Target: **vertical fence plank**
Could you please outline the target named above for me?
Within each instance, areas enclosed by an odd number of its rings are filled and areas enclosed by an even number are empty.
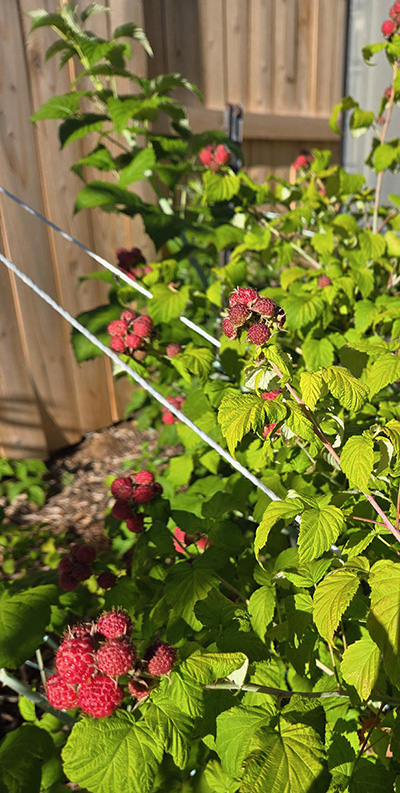
[[[243,3],[242,0],[225,0],[226,49],[227,53],[227,101],[241,104],[247,108],[248,90],[248,59],[249,55],[248,48],[248,12],[249,8],[248,3]]]
[[[297,16],[297,0],[275,0],[274,22],[274,109],[276,113],[296,112],[296,74],[297,42],[296,38]]]
[[[201,69],[201,81],[199,86],[203,92],[205,105],[210,108],[222,109],[227,101],[226,70],[226,46],[224,16],[224,0],[201,0],[198,4],[200,49]]]
[[[274,43],[270,33],[273,28],[273,0],[249,0],[249,28],[250,32],[249,49],[249,61],[248,65],[249,75],[249,93],[247,109],[254,112],[270,111],[273,104],[273,79],[274,57]]]

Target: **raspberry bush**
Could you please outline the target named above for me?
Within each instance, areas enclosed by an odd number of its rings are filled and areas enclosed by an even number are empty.
[[[244,478],[170,411],[133,387],[131,405],[139,427],[156,426],[159,432],[158,456],[130,463],[109,482],[110,506],[106,521],[107,551],[80,546],[42,571],[0,584],[0,678],[20,693],[25,724],[0,743],[0,785],[9,793],[15,769],[14,743],[20,741],[33,792],[61,793],[68,781],[94,793],[193,791],[200,793],[394,793],[399,789],[400,625],[400,423],[398,418],[400,313],[398,261],[400,254],[400,196],[391,195],[387,206],[381,200],[384,171],[400,168],[399,140],[388,136],[399,102],[400,10],[395,2],[382,26],[382,40],[363,49],[367,63],[380,53],[387,58],[393,77],[377,108],[365,111],[349,96],[335,109],[330,123],[339,133],[338,116],[345,110],[352,134],[372,133],[369,163],[377,175],[376,189],[333,163],[329,151],[300,152],[294,164],[295,183],[269,179],[260,186],[236,165],[242,154],[220,133],[191,134],[184,106],[170,95],[176,87],[194,88],[177,74],[146,79],[127,73],[128,37],[149,46],[142,30],[130,23],[119,28],[108,43],[87,32],[85,19],[65,4],[58,14],[33,13],[33,27],[50,24],[61,36],[47,55],[78,56],[92,85],[51,100],[36,113],[33,120],[60,116],[62,145],[95,123],[96,148],[73,168],[85,183],[76,199],[76,211],[97,205],[132,216],[139,213],[159,255],[148,264],[138,248],[117,250],[116,265],[153,292],[152,300],[109,276],[109,303],[79,317],[168,400],[234,456],[259,482]],[[46,689],[31,693],[17,677],[17,668],[46,645],[46,635],[55,647]],[[159,198],[155,206],[142,202],[131,186],[146,175]],[[218,348],[178,321],[182,313],[217,338]],[[71,339],[79,362],[99,352],[74,333]],[[157,134],[158,116],[170,118],[170,134]],[[116,157],[108,149],[109,135],[125,146]],[[100,178],[87,180],[88,168],[97,168]],[[170,445],[179,450],[171,460],[164,452]],[[114,77],[128,86],[118,94]],[[36,712],[27,707],[28,696],[37,704]]]

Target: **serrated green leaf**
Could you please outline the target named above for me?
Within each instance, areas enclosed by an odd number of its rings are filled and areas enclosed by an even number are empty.
[[[316,438],[313,425],[304,413],[302,408],[298,403],[293,400],[286,400],[286,404],[289,409],[288,415],[285,419],[286,426],[297,436],[305,440],[312,441]]]
[[[155,154],[153,148],[150,146],[149,146],[139,151],[129,164],[120,172],[119,183],[120,187],[125,188],[134,182],[142,180],[151,174],[156,162]]]
[[[364,111],[359,108],[355,108],[353,113],[350,119],[350,129],[352,136],[356,138],[365,133],[369,128],[375,119],[375,114],[371,111]]]
[[[368,259],[374,259],[379,258],[384,255],[386,247],[385,241],[382,235],[372,232],[364,228],[359,234],[359,240],[361,249],[364,255]]]
[[[384,41],[386,42],[381,42],[373,44],[367,45],[362,49],[362,55],[365,62],[370,66],[371,60],[373,55],[381,51],[386,48],[388,42]]]
[[[320,372],[302,372],[300,376],[300,386],[304,403],[312,410],[313,410],[321,394],[323,382],[322,375]]]
[[[338,626],[341,618],[355,594],[359,585],[359,581],[356,573],[346,569],[341,569],[326,576],[317,586],[314,594],[313,603],[313,618],[319,632],[324,639],[331,643],[333,638],[334,633]]]
[[[113,37],[115,39],[123,37],[127,37],[132,38],[140,43],[146,51],[148,55],[153,56],[153,51],[145,33],[142,28],[132,22],[128,22],[118,27],[114,30]]]
[[[62,148],[73,141],[78,140],[93,132],[98,132],[102,131],[104,123],[108,120],[108,115],[97,113],[86,113],[79,116],[66,119],[59,127],[59,137]]]
[[[195,563],[190,566],[185,563],[179,563],[169,571],[166,581],[165,590],[165,594],[167,601],[173,609],[175,614],[183,619],[195,630],[200,630],[202,626],[201,622],[197,619],[194,613],[194,605],[200,600],[206,598],[208,593],[212,587],[217,585],[218,581],[218,576],[210,570],[195,566]]]
[[[51,756],[54,750],[53,742],[50,736],[45,730],[30,724],[26,724],[6,734],[0,745],[0,787],[1,793],[38,793],[42,790],[41,783],[43,761]]]
[[[400,623],[399,619],[400,607],[400,563],[384,560],[380,560],[371,568],[369,582],[371,589],[371,608],[367,623],[368,629],[372,637],[382,652],[385,669],[389,678],[396,686],[400,686]]]
[[[332,253],[334,248],[334,238],[333,229],[329,228],[325,231],[316,232],[312,238],[311,243],[314,249],[319,253],[324,256],[328,255]]]
[[[391,419],[384,427],[384,431],[390,439],[393,445],[395,454],[400,457],[400,421],[395,419]]]
[[[122,207],[121,211],[127,211],[128,214],[133,215],[141,211],[143,205],[141,199],[135,194],[116,185],[98,180],[96,180],[87,184],[77,195],[74,207],[74,214],[81,210],[101,206],[107,211],[116,211],[117,207]]]
[[[302,351],[306,366],[309,371],[314,372],[321,367],[328,367],[333,363],[334,357],[334,350],[333,346],[328,339],[324,338],[319,340],[312,338],[303,343],[302,347]]]
[[[44,632],[50,621],[50,606],[56,604],[58,599],[57,588],[53,585],[41,585],[34,588],[11,594],[6,590],[0,596],[0,667],[17,668],[39,648],[42,643]]]
[[[387,251],[389,256],[400,257],[400,239],[398,235],[393,231],[388,230],[385,235],[385,240],[387,247]]]
[[[324,307],[324,303],[320,297],[305,293],[300,295],[294,295],[290,294],[281,300],[284,309],[287,315],[285,327],[290,330],[298,330],[312,323],[322,314]]]
[[[345,367],[332,366],[321,372],[323,379],[332,395],[339,401],[341,405],[351,412],[356,412],[362,407],[366,400],[368,395],[368,387],[352,375]]]
[[[284,518],[286,525],[291,522],[294,517],[303,511],[304,506],[302,501],[297,498],[281,501],[275,501],[270,503],[265,511],[261,522],[256,532],[254,547],[257,560],[261,550],[267,542],[270,531],[277,521]]]
[[[316,508],[305,510],[302,515],[298,544],[299,548],[299,556],[301,562],[309,562],[317,558],[330,548],[332,544],[336,541],[342,530],[344,525],[344,516],[340,509],[331,505],[327,505]]]
[[[197,652],[193,654],[181,664],[181,670],[183,674],[187,675],[203,685],[209,684],[216,680],[225,678],[231,673],[240,668],[246,662],[246,656],[242,652],[230,653],[203,653]]]
[[[217,718],[216,745],[218,754],[221,759],[223,769],[233,778],[239,775],[242,763],[251,745],[253,737],[257,730],[270,722],[271,715],[261,708],[247,708],[240,706],[231,709],[220,714]]]
[[[374,460],[373,439],[362,435],[353,437],[348,440],[342,450],[340,457],[341,466],[343,471],[349,479],[350,488],[357,488],[364,492],[369,493],[370,476],[372,472]]]
[[[110,336],[107,331],[107,327],[110,322],[120,317],[121,311],[120,305],[112,304],[108,304],[96,308],[78,315],[77,320],[88,330],[106,345],[109,345]],[[83,335],[80,331],[73,329],[71,335],[71,342],[77,362],[79,363],[103,355],[102,351],[93,343]]]
[[[207,783],[210,789],[213,793],[234,793],[238,790],[239,782],[231,778],[222,768],[220,764],[217,760],[210,760],[207,765],[204,771],[204,775]]]
[[[183,375],[182,368],[187,371],[197,376],[202,382],[206,382],[210,373],[215,356],[212,350],[208,348],[201,348],[197,347],[193,344],[188,344],[185,348],[183,352],[174,357],[173,364]]]
[[[79,111],[81,97],[87,95],[88,91],[74,91],[63,95],[53,96],[42,105],[29,119],[33,122],[45,119],[50,119],[67,118],[71,115]]]
[[[343,677],[348,684],[355,687],[361,700],[365,700],[369,697],[372,689],[378,677],[380,654],[379,648],[369,636],[366,636],[347,647],[343,655],[341,665],[341,670]]]
[[[270,362],[278,367],[282,374],[281,383],[284,384],[290,380],[292,372],[292,367],[291,360],[288,354],[279,349],[276,345],[269,345],[264,348],[264,355]]]
[[[397,147],[392,145],[389,143],[378,144],[374,151],[373,158],[374,167],[377,172],[383,171],[389,168],[392,164],[397,162],[398,156]]]
[[[393,774],[389,772],[382,763],[378,762],[370,761],[366,758],[361,757],[359,761],[355,766],[354,770],[345,793],[362,793],[392,793],[393,789]]]
[[[198,718],[203,714],[204,708],[203,686],[187,674],[182,671],[181,667],[179,667],[172,671],[170,681],[168,685],[168,698],[171,703],[176,705],[182,712],[193,718]]]
[[[376,361],[366,368],[363,375],[363,379],[369,389],[370,397],[375,396],[380,390],[397,381],[400,377],[400,361],[399,357],[391,353],[387,353],[379,357]]]
[[[160,283],[155,285],[152,289],[153,297],[148,303],[148,312],[150,316],[156,324],[164,322],[167,323],[181,315],[184,311],[190,295],[190,291],[188,286],[183,286],[177,291],[171,289],[165,284]]]
[[[274,613],[276,596],[274,587],[262,586],[254,591],[250,597],[248,605],[250,620],[253,629],[263,641],[268,626],[272,620]]]
[[[236,448],[246,433],[252,429],[256,430],[262,427],[266,413],[266,409],[265,400],[254,394],[239,394],[231,392],[222,399],[218,412],[218,419],[222,433],[227,441],[229,450],[233,456]]]
[[[230,175],[213,173],[212,171],[206,171],[203,176],[205,192],[208,201],[215,202],[228,201],[239,192],[240,186],[240,180],[238,176],[231,174]]]
[[[164,750],[170,753],[176,765],[182,769],[186,766],[188,759],[194,725],[194,721],[186,714],[181,711],[174,703],[172,703],[167,695],[162,694],[153,698],[152,704],[146,714],[145,721],[164,748]]]

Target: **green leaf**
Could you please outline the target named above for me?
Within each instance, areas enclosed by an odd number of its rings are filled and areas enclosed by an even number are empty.
[[[153,57],[153,52],[150,44],[145,33],[141,27],[131,22],[129,22],[119,26],[115,29],[113,34],[113,38],[116,39],[123,37],[127,37],[132,38],[140,43],[148,54],[149,56]]]
[[[359,234],[359,240],[361,249],[366,259],[377,259],[384,255],[386,247],[385,241],[382,235],[372,232],[364,228]]]
[[[349,479],[350,488],[357,488],[363,492],[369,493],[370,476],[372,472],[374,460],[374,451],[372,438],[363,435],[353,437],[348,440],[342,450],[340,457],[341,466],[343,471]]]
[[[344,680],[350,685],[355,687],[359,696],[363,700],[368,699],[374,686],[378,676],[379,668],[380,652],[378,647],[368,635],[348,646],[343,655],[341,665],[341,670]]]
[[[231,709],[220,714],[217,718],[216,743],[217,751],[220,757],[224,771],[232,777],[238,776],[244,759],[251,745],[255,733],[263,726],[269,723],[271,716],[261,708],[247,708],[240,706]]]
[[[179,667],[171,672],[170,685],[168,685],[168,697],[171,703],[176,705],[182,712],[193,718],[202,717],[204,710],[204,698],[202,685],[188,675],[183,673]]]
[[[265,636],[266,630],[273,618],[275,607],[275,588],[267,586],[262,586],[258,589],[254,591],[250,597],[248,605],[250,620],[253,629],[263,641]]]
[[[328,228],[326,231],[321,231],[315,233],[311,240],[312,247],[319,253],[324,256],[326,256],[332,253],[334,249],[334,238],[333,229]]]
[[[377,314],[377,308],[373,302],[369,300],[361,300],[356,303],[354,311],[355,323],[355,330],[363,334],[374,321]]]
[[[214,173],[210,171],[206,171],[203,176],[206,197],[209,202],[215,202],[228,201],[238,193],[240,188],[240,180],[238,176],[234,175],[225,175]]]
[[[323,384],[322,375],[320,372],[314,372],[310,373],[306,372],[302,372],[300,376],[300,385],[303,399],[306,405],[312,410],[313,410],[321,394]]]
[[[186,714],[181,711],[164,693],[153,698],[152,704],[146,714],[146,723],[154,734],[156,738],[163,746],[165,751],[170,753],[176,765],[182,769],[186,766],[188,760],[194,724],[193,720]]]
[[[265,511],[261,522],[256,532],[254,545],[256,558],[259,559],[259,553],[266,543],[270,532],[272,528],[280,519],[284,519],[286,525],[291,522],[294,517],[303,511],[304,506],[302,501],[297,498],[281,501],[274,501],[270,503]]]
[[[324,304],[320,297],[316,297],[309,294],[293,295],[291,294],[281,300],[287,316],[285,327],[290,330],[298,330],[314,322],[322,313],[324,308]]]
[[[353,113],[350,119],[350,123],[349,125],[352,136],[356,138],[360,136],[366,132],[374,121],[375,119],[375,114],[371,111],[363,111],[359,108],[355,108]]]
[[[340,403],[344,407],[350,412],[356,412],[362,407],[366,400],[368,395],[368,388],[356,378],[344,367],[332,366],[321,372],[323,379],[327,386],[330,392]]]
[[[285,420],[286,426],[296,435],[305,440],[314,441],[315,437],[314,426],[305,415],[301,406],[293,400],[286,400],[286,404],[289,409],[289,413]]]
[[[347,111],[358,107],[358,103],[350,96],[345,96],[341,101],[341,102],[334,106],[329,123],[330,128],[338,134],[341,134],[341,131],[337,123],[338,115],[343,111]]]
[[[44,633],[50,621],[50,607],[57,602],[57,588],[53,585],[42,585],[13,594],[5,590],[0,597],[0,667],[17,668],[38,649],[42,643]]]
[[[143,204],[140,198],[134,193],[120,187],[120,186],[98,180],[95,180],[86,185],[78,194],[74,206],[74,214],[83,209],[101,206],[107,211],[116,211],[119,206],[129,214],[134,215],[143,208]]]
[[[33,19],[30,31],[31,34],[35,29],[46,26],[52,27],[65,35],[69,32],[67,25],[60,14],[54,13],[48,14],[45,9],[38,9],[27,13]]]
[[[200,600],[206,598],[208,593],[218,582],[218,577],[212,571],[196,566],[196,562],[189,566],[185,562],[181,562],[169,571],[166,581],[165,590],[165,595],[167,601],[173,609],[175,615],[180,617],[184,620],[195,630],[201,630],[202,624],[196,617],[194,613],[194,605]]]
[[[393,789],[393,776],[388,771],[382,763],[370,761],[366,758],[361,757],[358,763],[356,764],[347,789],[349,793],[392,793]]]
[[[65,773],[70,780],[94,793],[110,793],[124,790],[130,793],[148,793],[152,790],[154,778],[163,755],[163,748],[147,724],[142,722],[135,723],[133,716],[123,711],[118,711],[113,715],[105,719],[92,720],[87,718],[75,724],[62,754]]]
[[[90,153],[73,164],[72,170],[82,177],[83,166],[99,169],[97,170],[108,171],[116,169],[116,163],[108,150],[105,146],[99,145]],[[100,273],[94,273],[93,276],[98,276]]]
[[[368,583],[371,588],[371,608],[367,623],[368,629],[372,637],[382,652],[385,670],[389,678],[396,686],[400,686],[400,623],[399,619],[400,607],[400,563],[384,560],[380,560],[372,566]]]
[[[222,768],[220,764],[217,760],[210,760],[207,765],[204,771],[204,776],[209,787],[213,793],[235,793],[239,786],[239,782],[231,778]]]
[[[45,119],[67,118],[71,115],[79,111],[80,103],[80,98],[83,96],[87,96],[89,92],[85,91],[75,91],[68,93],[52,97],[43,104],[29,119],[33,122]]]
[[[186,370],[199,377],[202,382],[206,382],[210,373],[215,357],[214,352],[208,348],[201,348],[197,347],[193,344],[188,344],[183,352],[174,357],[172,360],[173,365],[184,375],[182,371],[182,367]]]
[[[397,162],[398,158],[398,154],[397,147],[392,145],[389,143],[384,143],[378,145],[374,151],[373,159],[374,167],[377,172],[380,172],[390,168],[391,165]]]
[[[282,373],[281,384],[284,384],[290,380],[292,373],[292,368],[290,356],[275,345],[271,344],[264,348],[264,355],[269,361],[277,366]]]
[[[395,419],[391,419],[384,427],[384,431],[390,439],[393,445],[395,454],[400,457],[400,421]]]
[[[237,446],[245,435],[252,429],[254,430],[261,429],[266,413],[266,403],[262,398],[252,394],[238,394],[230,391],[222,400],[218,412],[218,420],[221,426],[221,430],[223,435],[227,441],[229,450],[233,456]]]
[[[148,303],[148,313],[155,323],[158,324],[163,322],[168,323],[172,320],[178,318],[184,311],[190,295],[190,291],[188,286],[183,286],[177,291],[170,289],[166,284],[160,283],[155,285],[152,289],[153,297]]]
[[[388,230],[385,235],[385,240],[387,247],[387,251],[389,256],[400,257],[400,239],[398,235],[393,231]]]
[[[400,378],[400,358],[392,353],[388,353],[381,356],[373,363],[365,369],[363,378],[366,384],[369,389],[370,397],[374,396],[386,386],[395,382]]]
[[[41,782],[43,761],[51,756],[53,752],[53,742],[50,736],[45,730],[30,724],[26,724],[8,733],[0,743],[0,787],[1,793],[39,793],[41,789]]]
[[[299,541],[299,556],[301,562],[308,562],[313,560],[320,556],[326,551],[328,551],[332,544],[336,541],[342,530],[344,525],[344,516],[340,509],[331,505],[327,505],[312,509],[308,509],[303,512],[300,526]]]
[[[152,146],[148,146],[140,151],[120,173],[119,184],[120,187],[124,188],[133,183],[144,179],[151,175],[153,169],[156,162],[155,154]]]
[[[371,60],[373,55],[381,51],[386,48],[388,42],[384,41],[386,42],[381,42],[365,46],[362,50],[362,55],[365,62],[369,65],[371,65]]]
[[[103,12],[107,12],[110,10],[102,4],[95,2],[91,2],[81,13],[81,19],[83,23],[91,16]]]
[[[356,573],[346,569],[340,569],[329,574],[317,585],[314,595],[313,602],[313,618],[319,632],[324,639],[331,643],[333,638],[334,633],[338,626],[341,618],[355,594],[359,585],[359,581]]]
[[[121,311],[121,306],[114,304],[108,304],[96,308],[78,315],[77,320],[88,330],[107,346],[109,345],[110,336],[107,331],[107,327],[110,322],[120,317]],[[103,355],[102,351],[79,331],[73,328],[71,335],[71,341],[75,356],[78,363]]]
[[[59,128],[59,137],[62,149],[67,145],[67,144],[80,139],[93,132],[100,132],[103,128],[104,122],[108,120],[108,116],[103,114],[91,113],[87,113],[77,117],[69,118],[62,123]]]
[[[197,652],[193,654],[181,664],[181,672],[203,685],[207,685],[216,680],[225,678],[244,664],[246,660],[245,654],[240,652],[232,653],[203,653]]]
[[[302,351],[306,366],[309,371],[314,372],[321,367],[328,367],[333,363],[334,357],[334,348],[328,339],[324,338],[319,340],[312,338],[303,343],[302,347]]]

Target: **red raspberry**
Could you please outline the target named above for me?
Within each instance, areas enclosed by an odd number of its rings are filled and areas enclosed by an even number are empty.
[[[172,397],[168,397],[167,400],[169,403],[173,404],[176,408],[180,409],[183,405],[185,401],[185,397],[183,396],[178,396],[174,398]]]
[[[206,166],[210,166],[213,160],[213,157],[212,146],[210,145],[205,148],[201,150],[199,154],[199,158],[203,165]]]
[[[59,584],[61,588],[65,591],[72,591],[76,589],[79,583],[78,579],[71,573],[62,573],[59,577]]]
[[[251,310],[245,306],[240,304],[237,304],[230,309],[229,314],[229,322],[236,327],[243,325],[247,321],[251,315]]]
[[[210,544],[211,546],[211,541],[209,540],[207,536],[202,536],[196,543],[198,548],[201,549],[206,549]]]
[[[269,392],[265,392],[261,394],[262,398],[268,401],[273,401],[278,396],[282,393],[282,389],[276,389],[278,390],[273,390]]]
[[[386,99],[390,99],[392,91],[392,87],[390,86],[386,88],[384,92],[384,96]]]
[[[150,336],[153,327],[151,318],[147,316],[141,316],[134,322],[133,329],[135,334],[141,337],[146,337]]]
[[[142,263],[145,263],[146,261],[140,249],[134,247],[130,251],[125,248],[121,248],[116,251],[116,254],[120,265],[130,268]]]
[[[176,650],[166,642],[158,641],[149,647],[145,654],[144,659],[147,663],[147,668],[149,673],[156,676],[163,675],[167,675],[171,670],[174,665],[176,658]]]
[[[59,674],[55,674],[46,681],[46,693],[48,700],[52,706],[60,710],[75,708],[78,704],[78,699],[76,689],[65,681]]]
[[[96,718],[103,718],[112,714],[120,705],[124,697],[124,693],[121,687],[111,678],[102,674],[98,674],[89,681],[81,685],[79,689],[78,700],[80,706],[83,711],[89,715]]]
[[[127,612],[115,610],[110,612],[103,613],[97,621],[97,632],[102,634],[105,638],[118,638],[126,635],[129,636],[132,631],[132,622]]]
[[[268,298],[259,297],[252,306],[252,310],[255,311],[265,317],[272,317],[276,314],[277,308],[276,303],[272,300]]]
[[[108,332],[111,336],[117,336],[121,337],[124,336],[128,328],[128,326],[126,322],[120,319],[119,320],[115,320],[110,323],[107,328]]]
[[[170,412],[168,411],[164,413],[162,417],[162,421],[164,424],[171,425],[175,423],[175,416]]]
[[[79,623],[67,629],[65,637],[70,639],[74,638],[91,640],[92,623]]]
[[[92,644],[89,638],[81,639],[73,638],[64,640],[58,649],[56,655],[56,661],[57,671],[63,679],[70,683],[76,684],[81,683],[89,678],[95,672],[93,650]]]
[[[70,555],[67,555],[62,558],[59,563],[58,567],[58,571],[61,573],[69,573],[72,571],[73,567],[73,561]]]
[[[293,163],[293,167],[295,170],[299,170],[300,168],[304,168],[308,166],[308,160],[306,155],[302,154],[300,154]]]
[[[218,171],[220,166],[219,165],[214,158],[213,158],[211,162],[210,163],[210,169],[215,172]]]
[[[391,8],[389,12],[390,17],[395,20],[396,24],[399,24],[399,20],[398,18],[400,15],[400,2],[396,1],[394,4]]]
[[[109,639],[98,649],[96,657],[97,661],[97,665],[100,670],[106,674],[112,676],[119,676],[128,672],[133,666],[136,660],[136,652],[134,647],[126,637],[121,639]]]
[[[322,275],[318,277],[318,287],[323,288],[332,284],[332,282],[330,278],[326,275]]]
[[[97,582],[99,586],[104,589],[108,589],[112,588],[115,584],[117,580],[117,576],[110,571],[103,571],[97,578]]]
[[[125,350],[125,343],[122,337],[116,336],[112,336],[110,340],[110,348],[114,351],[119,353],[123,353]]]
[[[269,329],[266,325],[260,323],[256,323],[250,327],[247,334],[247,339],[252,342],[258,346],[263,345],[270,337],[271,333]]]
[[[142,346],[143,342],[142,338],[138,335],[135,333],[128,333],[125,337],[125,342],[126,346],[130,349],[136,350],[140,348]]]
[[[376,118],[376,123],[380,125],[383,125],[385,122],[385,117],[383,116],[378,116],[380,117]]]
[[[230,339],[235,339],[237,335],[237,331],[235,327],[232,323],[228,318],[224,318],[222,322],[222,330],[225,335]]]
[[[153,500],[155,495],[154,490],[152,485],[148,484],[139,484],[136,489],[133,496],[134,500],[138,503],[145,503],[149,502]]]
[[[95,560],[97,555],[96,550],[93,546],[89,545],[83,545],[81,546],[77,546],[74,552],[74,556],[77,561],[81,563],[88,564],[92,564]]]
[[[186,536],[185,532],[178,527],[176,527],[174,531],[173,545],[177,553],[184,554],[184,549],[181,547],[186,545]],[[175,540],[179,540],[179,544],[177,541]]]
[[[132,515],[134,516],[126,520],[127,529],[133,533],[140,533],[143,529],[144,522],[143,521],[143,517],[140,515]]]
[[[135,483],[140,484],[153,484],[154,482],[154,476],[150,471],[146,470],[140,470],[135,476]]]
[[[131,498],[133,494],[133,483],[131,477],[121,477],[114,480],[111,485],[111,492],[113,496],[119,500],[125,501]]]
[[[180,346],[176,343],[170,343],[166,348],[166,353],[167,357],[172,358],[173,358],[178,354],[182,351],[181,350]]]
[[[148,696],[150,692],[148,687],[144,681],[140,681],[128,680],[128,688],[133,698],[140,700],[144,699]]]
[[[393,21],[389,20],[383,22],[381,29],[382,33],[385,37],[388,37],[394,33],[396,29],[396,27]]]
[[[126,520],[133,516],[132,510],[127,501],[117,500],[113,506],[111,511],[114,518],[118,520]]]
[[[225,145],[221,144],[216,147],[214,154],[214,157],[217,163],[221,165],[225,165],[230,159],[230,152]]]
[[[276,426],[276,423],[272,423],[265,426],[263,432],[263,437],[266,438],[273,430]]]
[[[92,572],[90,566],[83,563],[79,562],[74,565],[73,571],[73,575],[80,583],[90,578]]]
[[[230,307],[240,304],[250,307],[258,297],[258,292],[254,289],[248,287],[244,288],[238,286],[231,295],[229,299],[229,303]]]
[[[121,315],[120,319],[124,321],[129,325],[130,324],[137,318],[137,313],[129,309],[125,309],[121,314]]]

